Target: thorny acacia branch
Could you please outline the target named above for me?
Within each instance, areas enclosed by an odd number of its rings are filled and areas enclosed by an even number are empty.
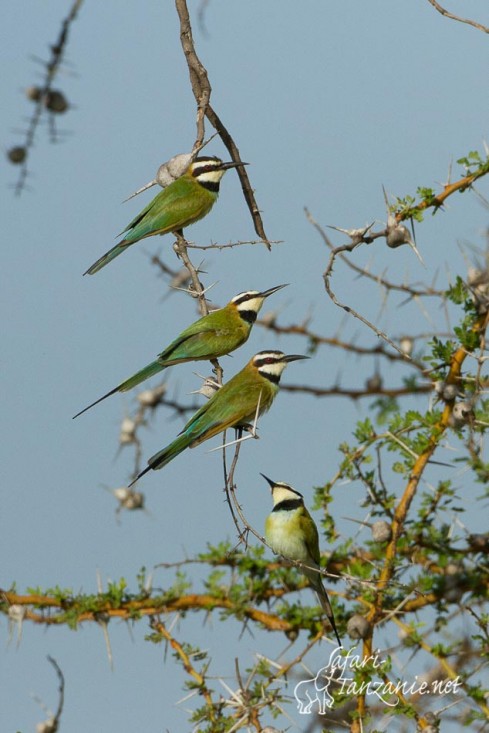
[[[155,616],[161,613],[184,612],[191,610],[201,610],[210,611],[216,609],[232,611],[235,605],[229,598],[217,598],[209,594],[189,594],[174,598],[156,597],[124,602],[116,605],[103,601],[96,610],[82,610],[76,617],[77,623],[96,622],[101,614],[108,618],[116,618],[129,621],[137,617],[146,616]],[[70,613],[76,610],[77,602],[75,598],[72,602],[59,600],[53,596],[46,596],[35,594],[25,596],[2,591],[2,599],[10,606],[26,607],[25,619],[34,623],[49,626],[65,624]],[[260,623],[266,630],[285,632],[293,629],[293,624],[282,619],[277,615],[262,611],[254,606],[243,607],[240,613],[244,618]]]
[[[51,57],[49,61],[45,63],[45,67],[46,71],[44,81],[38,92],[38,98],[35,104],[34,111],[29,123],[23,147],[25,154],[21,167],[19,177],[15,187],[15,191],[16,195],[20,195],[25,186],[28,174],[27,165],[28,155],[34,143],[35,136],[38,125],[45,110],[45,102],[51,89],[53,81],[61,65],[68,40],[69,32],[71,24],[75,19],[84,0],[74,0],[73,4],[67,16],[63,21],[57,41],[51,47]]]
[[[407,237],[389,245],[389,231],[391,227],[388,220],[387,228],[378,232],[371,232],[371,225],[362,229],[342,230],[349,236],[350,242],[333,248],[329,239],[322,228],[306,208],[306,215],[309,221],[318,232],[331,251],[327,267],[323,274],[323,278],[326,291],[333,303],[360,321],[401,355],[408,362],[412,361],[410,355],[405,352],[382,331],[352,307],[339,301],[331,286],[331,279],[335,261],[338,257],[345,258],[345,253],[351,253],[362,244],[370,244],[376,239],[385,237],[388,245],[392,247],[396,247],[403,243],[409,243],[414,246],[405,229],[404,231]],[[422,216],[422,212],[432,208],[435,212],[442,207],[446,199],[454,193],[470,189],[475,181],[489,173],[489,159],[482,160],[479,155],[470,153],[468,157],[457,162],[464,164],[468,173],[457,181],[452,183],[446,183],[440,193],[436,194],[432,191],[427,189],[417,189],[422,198],[418,203],[414,203],[414,199],[406,203],[398,199],[398,210],[392,218],[394,229],[398,225],[402,229],[401,222]],[[411,298],[419,295],[409,287],[408,292]],[[476,170],[471,170],[472,166],[476,166]]]
[[[228,598],[219,587],[219,593],[176,593],[171,589],[166,593],[149,595],[149,590],[137,596],[126,593],[121,599],[99,591],[97,595],[86,595],[74,596],[69,591],[41,593],[32,591],[25,595],[12,591],[0,590],[0,610],[10,616],[10,609],[17,613],[20,608],[25,609],[23,620],[46,626],[60,626],[68,624],[75,628],[78,623],[98,622],[100,616],[128,620],[165,613],[220,609],[261,624],[268,631],[291,631],[294,625],[269,612],[264,612],[254,605],[251,597],[246,601]],[[383,584],[377,579],[363,579],[349,574],[349,568],[356,565],[377,567],[376,556],[361,548],[352,547],[348,554],[340,557],[333,554],[328,560],[328,567],[320,570],[325,577],[347,579],[350,586],[370,590]],[[411,588],[409,583],[391,581],[388,586],[397,588],[405,595],[414,593],[415,597],[406,601],[394,616],[400,618],[432,605],[442,597],[443,590],[424,592]],[[214,568],[238,569],[246,555],[231,551],[204,558],[191,558],[172,563],[160,563],[157,567],[178,569],[187,565],[202,564]],[[308,581],[301,576],[297,577],[288,587],[271,582],[261,590],[259,599],[255,597],[255,602],[269,603],[276,599],[281,599],[308,586]],[[275,560],[259,561],[267,578],[283,567],[304,567],[298,562]],[[421,562],[432,575],[446,577],[446,568],[431,562]],[[355,599],[383,619],[383,611],[378,609],[378,602],[363,601],[361,596],[355,595]],[[412,546],[397,548],[397,556],[410,566],[412,554]],[[452,549],[453,556],[459,552],[476,559],[480,550],[471,544],[463,551]],[[243,516],[245,530],[252,532],[263,545],[269,547],[265,540]],[[489,591],[489,573],[481,581],[481,590]],[[470,590],[472,580],[468,577],[460,580],[463,589]],[[489,540],[485,554],[489,556]]]
[[[396,560],[398,556],[398,543],[403,532],[409,510],[424,472],[430,460],[438,447],[443,436],[450,424],[454,406],[454,400],[445,402],[445,407],[438,422],[434,427],[427,445],[417,457],[412,468],[409,479],[403,494],[394,511],[391,526],[392,535],[387,544],[383,566],[377,580],[377,587],[374,601],[366,617],[369,627],[363,643],[363,654],[365,659],[370,659],[374,649],[373,638],[375,624],[381,622],[385,614],[384,603],[385,595],[393,578],[396,567]],[[461,376],[463,364],[469,353],[466,347],[461,346],[455,352],[450,361],[448,375],[445,384],[458,386]],[[489,321],[489,312],[485,311],[476,319],[471,331],[483,342]],[[366,714],[365,695],[359,695],[357,702],[357,709],[361,718]],[[424,718],[418,718],[418,724],[422,730],[429,724]],[[417,602],[410,602],[411,609]],[[488,708],[484,705],[486,712]]]
[[[225,679],[218,678],[221,684],[229,693],[229,698],[225,699],[210,688],[208,680],[216,678],[207,675],[211,660],[204,654],[195,653],[201,664],[201,672],[197,669],[193,659],[193,650],[186,645],[179,642],[168,627],[159,619],[151,619],[151,626],[159,637],[170,645],[191,681],[188,687],[192,690],[185,700],[197,694],[204,698],[206,705],[205,710],[200,710],[197,714],[199,718],[198,723],[210,722],[218,728],[219,724],[223,728],[227,721],[235,721],[231,727],[225,730],[236,731],[245,727],[249,730],[251,725],[258,733],[266,730],[272,732],[271,728],[263,728],[259,717],[263,710],[277,708],[283,713],[284,712],[278,704],[281,694],[275,683],[285,678],[290,670],[295,668],[322,638],[322,631],[318,632],[291,661],[282,663],[268,659],[260,655],[244,682],[239,665],[239,660],[235,658],[235,670],[238,686],[234,691]],[[257,673],[263,661],[267,663],[269,671],[267,675]]]
[[[405,361],[411,361],[411,357],[408,355],[382,331],[352,307],[342,303],[338,300],[331,287],[330,281],[335,260],[339,256],[344,256],[343,252],[351,252],[363,243],[370,243],[377,236],[385,236],[385,231],[376,235],[370,233],[367,240],[363,236],[353,237],[351,242],[332,249],[326,270],[323,274],[323,278],[326,291],[333,303],[355,317],[359,320],[394,349]],[[313,218],[306,208],[306,215],[308,219],[313,226],[319,233],[323,240],[330,246],[329,239],[320,225]]]
[[[392,525],[392,538],[386,547],[384,566],[378,580],[376,599],[368,618],[371,623],[381,620],[382,614],[383,596],[394,571],[398,540],[403,529],[405,520],[425,468],[432,457],[449,425],[454,405],[454,401],[447,401],[440,419],[433,432],[433,437],[426,448],[418,457],[413,466],[409,480],[402,497],[395,510]],[[462,366],[468,355],[467,348],[459,347],[452,357],[447,377],[445,381],[447,385],[458,385],[461,375]],[[485,333],[489,320],[489,312],[484,312],[475,322],[472,330],[474,334],[481,336]]]
[[[323,276],[324,283],[327,294],[335,305],[341,308],[356,318],[360,321],[388,344],[396,351],[407,361],[411,361],[411,357],[407,354],[381,330],[360,313],[350,306],[339,301],[331,287],[330,282],[335,259],[338,254],[346,251],[351,252],[361,243],[353,241],[351,244],[347,244],[337,247],[331,253],[329,261]]]
[[[406,293],[409,299],[414,299],[424,297],[439,297],[443,296],[443,291],[426,285],[422,288],[417,288],[412,285],[395,283],[380,274],[376,274],[356,264],[342,252],[339,252],[337,257],[343,261],[346,265],[360,276],[373,281],[384,288],[389,291],[396,291]],[[313,217],[307,207],[305,207],[305,213],[308,220],[315,228],[324,242],[331,251],[335,250],[335,246],[324,230]],[[378,232],[371,232],[359,238],[358,243],[370,244],[376,239],[385,236],[385,230]]]
[[[212,722],[215,721],[214,704],[212,699],[211,692],[207,686],[203,675],[197,671],[191,660],[190,656],[180,642],[172,635],[170,631],[160,618],[151,618],[151,628],[157,632],[171,647],[180,659],[186,672],[191,676],[198,687],[199,694],[203,696],[206,701]]]

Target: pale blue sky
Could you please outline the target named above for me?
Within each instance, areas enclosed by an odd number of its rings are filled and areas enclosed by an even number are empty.
[[[71,415],[152,359],[196,314],[192,300],[178,293],[162,302],[164,287],[149,264],[148,253],[161,252],[174,267],[170,238],[145,240],[91,279],[81,275],[152,195],[145,194],[126,204],[120,202],[153,176],[161,161],[192,148],[195,113],[172,1],[85,3],[72,29],[67,55],[77,76],[61,75],[56,82],[76,107],[59,122],[73,133],[63,145],[48,145],[46,130],[40,129],[30,165],[32,190],[15,199],[8,185],[16,180],[16,169],[5,162],[0,171],[3,236],[1,276],[3,368],[2,453],[3,490],[0,587],[59,586],[94,592],[98,570],[104,580],[125,577],[133,591],[138,568],[180,559],[204,549],[206,542],[235,537],[223,498],[220,454],[207,452],[209,444],[186,453],[161,472],[148,474],[141,483],[151,514],[123,514],[120,526],[114,521],[114,502],[101,486],[123,486],[132,468],[131,448],[115,458],[120,417],[135,404],[132,394],[114,397],[72,423]],[[189,3],[198,51],[210,74],[213,104],[234,137],[246,162],[269,238],[284,240],[270,254],[261,246],[205,253],[205,285],[217,282],[211,297],[220,305],[241,290],[291,283],[268,302],[286,324],[311,316],[311,327],[320,332],[371,343],[370,334],[344,317],[325,296],[321,277],[327,251],[303,215],[305,204],[322,225],[357,227],[386,217],[381,185],[394,195],[414,194],[417,185],[433,186],[446,179],[451,161],[482,145],[488,134],[487,35],[439,16],[426,0],[415,2],[258,2],[210,1],[206,15],[207,38],[196,26],[197,1]],[[177,707],[183,676],[171,659],[163,663],[163,648],[144,643],[145,621],[134,630],[134,642],[123,625],[110,625],[116,671],[109,670],[101,629],[85,626],[76,634],[64,629],[44,630],[25,624],[21,646],[4,649],[0,687],[9,693],[2,704],[3,730],[31,731],[43,715],[28,694],[36,693],[55,708],[56,680],[44,657],[55,656],[65,673],[67,687],[63,731],[189,730],[184,705]],[[259,472],[290,482],[312,499],[312,486],[324,483],[334,474],[338,443],[349,438],[357,419],[368,414],[368,402],[325,401],[282,394],[260,425],[261,440],[245,444],[237,475],[241,500],[252,523],[260,529],[271,503]],[[37,81],[39,68],[28,55],[45,56],[70,5],[66,0],[41,3],[18,0],[2,8],[1,141],[5,149],[22,141],[13,131],[31,111],[20,90]],[[469,241],[482,248],[488,214],[472,195],[451,198],[446,211],[416,228],[426,270],[407,249],[390,251],[380,242],[359,252],[355,261],[389,273],[392,279],[436,280],[441,288],[463,260],[457,243]],[[232,623],[223,628],[216,618],[207,630],[189,617],[181,623],[181,636],[211,648],[216,670],[232,673],[234,655],[249,667],[257,650],[275,655],[285,643],[267,636],[238,640],[239,627]],[[199,244],[255,238],[234,171],[223,179],[220,200],[210,215],[187,233]],[[290,365],[282,381],[328,386],[340,378],[344,386],[361,386],[375,367],[322,348],[313,360]],[[339,294],[396,337],[410,324],[420,330],[427,327],[419,310],[388,309],[379,316],[380,295],[338,265],[334,284]],[[255,351],[273,347],[300,354],[306,345],[298,338],[279,339],[256,328],[247,344],[222,366],[233,375]],[[144,456],[150,456],[174,437],[181,424],[161,413],[144,435]],[[183,397],[198,385],[193,364],[167,373],[171,389]],[[347,487],[332,505],[337,518],[353,512],[362,487]],[[463,12],[488,24],[487,2],[475,0],[465,2]],[[228,157],[220,143],[213,141],[208,152]],[[215,648],[216,640],[226,640],[228,658]],[[399,385],[400,374],[393,370],[384,377]],[[159,569],[154,583],[165,586],[165,575]]]

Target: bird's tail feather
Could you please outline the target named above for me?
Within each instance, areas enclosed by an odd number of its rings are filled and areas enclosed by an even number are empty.
[[[153,376],[165,368],[158,360],[155,360],[126,380],[119,385],[116,389],[121,392],[127,391],[140,384],[140,383]]]
[[[108,397],[118,392],[120,387],[118,386],[113,389],[95,401],[84,408],[76,414],[73,417],[74,420],[76,418],[87,411],[97,404],[104,400]]]
[[[124,241],[119,243],[107,252],[88,268],[84,275],[88,274],[92,275],[99,271],[115,258],[123,252],[127,247],[129,243],[127,243]]]
[[[139,479],[151,470],[157,470],[162,468],[166,465],[190,445],[191,441],[184,433],[170,444],[154,455],[148,460],[148,466],[140,472],[132,482],[128,486],[129,488],[135,484]]]
[[[173,442],[151,457],[148,462],[149,468],[155,470],[161,469],[171,461],[190,445],[192,441],[185,433],[175,439]]]
[[[74,416],[73,419],[77,417],[108,397],[118,392],[124,392],[129,390],[141,383],[141,382],[154,375],[166,367],[162,366],[160,362],[156,360],[123,382],[83,409]]]
[[[320,579],[319,575],[317,575],[317,580],[313,582],[313,586],[321,606],[330,623],[339,645],[341,648],[342,643],[336,626],[333,611],[326,591]]]

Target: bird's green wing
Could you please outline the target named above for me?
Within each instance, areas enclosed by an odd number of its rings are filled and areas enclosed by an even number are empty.
[[[305,543],[309,554],[316,564],[320,565],[320,559],[319,536],[316,524],[305,507],[303,507],[300,519],[300,524],[302,533],[305,538]]]
[[[243,343],[245,339],[245,330],[241,328],[239,323],[235,326],[228,323],[224,323],[222,314],[214,318],[215,313],[210,313],[192,324],[186,329],[163,351],[158,356],[158,360],[168,365],[184,360],[213,358],[233,350]]]
[[[182,432],[191,439],[190,447],[194,447],[208,439],[231,427],[237,426],[253,420],[257,409],[258,400],[260,400],[260,415],[269,408],[273,399],[273,393],[268,385],[257,382],[243,383],[242,378],[234,384],[234,379],[243,375],[239,374],[218,391],[189,421]]]
[[[196,182],[182,177],[158,194],[129,224],[121,234],[125,234],[124,242],[132,243],[148,236],[176,231],[198,220],[207,214],[216,199],[216,195],[207,191]]]

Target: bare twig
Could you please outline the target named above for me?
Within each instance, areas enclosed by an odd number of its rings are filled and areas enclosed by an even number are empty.
[[[381,387],[377,389],[354,389],[342,388],[338,386],[333,386],[329,388],[317,387],[309,385],[300,385],[286,384],[281,387],[282,391],[287,391],[293,393],[309,394],[315,397],[324,397],[337,396],[346,397],[355,401],[363,398],[376,396],[383,397],[398,397],[417,394],[424,394],[432,392],[433,386],[431,382],[429,383],[420,384],[415,387],[409,387],[387,388]]]
[[[389,361],[399,361],[404,362],[404,358],[400,354],[391,352],[386,349],[384,344],[379,343],[370,347],[364,347],[353,341],[345,341],[335,336],[329,337],[320,335],[317,331],[310,330],[306,320],[301,323],[293,323],[289,325],[279,325],[274,318],[263,317],[265,318],[257,319],[256,324],[279,335],[297,335],[306,338],[314,349],[320,345],[325,345],[337,348],[347,352],[356,354],[360,356],[372,356],[385,358]],[[418,334],[409,337],[413,342],[418,339],[430,338],[434,337],[431,331],[428,335],[422,334]],[[423,373],[425,373],[426,369],[423,363],[413,360],[411,365]],[[452,334],[446,334],[447,337]]]
[[[182,261],[189,273],[195,295],[199,300],[199,306],[202,316],[208,315],[209,311],[205,295],[205,289],[199,279],[199,275],[198,268],[195,268],[188,255],[187,249],[188,243],[181,233],[176,233],[177,239],[173,246],[177,255]]]
[[[382,339],[401,355],[404,360],[411,362],[411,357],[407,354],[382,331],[365,317],[360,313],[350,306],[339,301],[331,287],[330,281],[333,269],[335,259],[338,254],[346,251],[350,252],[357,247],[359,243],[353,243],[340,246],[334,249],[331,253],[327,267],[323,274],[323,278],[326,291],[333,303],[344,310],[348,313],[362,322],[366,326],[374,332],[378,337]]]
[[[234,248],[240,246],[247,245],[251,245],[262,244],[264,240],[242,240],[234,242],[230,242],[225,244],[213,243],[206,245],[197,245],[191,242],[188,243],[188,247],[194,249],[206,250],[213,249],[221,250],[226,249]],[[278,244],[282,243],[282,240],[267,240],[269,245]]]
[[[235,452],[230,471],[228,474],[226,455],[226,450],[223,448],[223,468],[225,485],[224,489],[227,503],[238,535],[238,546],[242,541],[246,547],[247,538],[247,533],[242,530],[235,512],[234,507],[237,503],[234,496],[235,485],[234,484],[234,473],[239,455],[241,442],[237,442]],[[226,437],[226,430],[223,435],[223,445],[225,445]],[[231,502],[231,495],[233,499]]]
[[[234,162],[242,162],[238,148],[231,135],[210,103],[212,89],[207,72],[197,55],[195,48],[186,0],[175,0],[175,5],[180,21],[180,39],[187,63],[189,71],[191,85],[197,105],[197,129],[196,146],[200,145],[204,138],[204,117],[206,117],[219,135]],[[255,231],[270,251],[270,243],[265,233],[263,223],[245,167],[239,165],[237,172],[241,183],[243,194],[248,206],[254,225]]]
[[[58,730],[61,716],[64,704],[64,689],[65,683],[62,671],[55,659],[48,654],[47,658],[54,668],[57,674],[59,682],[59,698],[57,710],[54,715],[48,710],[41,700],[36,697],[36,699],[49,718],[36,726],[39,733],[56,733]]]
[[[454,20],[462,23],[467,24],[480,30],[485,33],[489,33],[489,28],[477,22],[470,19],[460,17],[448,11],[444,8],[435,0],[427,0],[438,12],[444,16]]]
[[[57,710],[55,714],[55,719],[59,722],[63,710],[64,702],[64,694],[65,682],[63,673],[56,660],[48,654],[47,660],[51,663],[55,670],[57,674],[59,683],[59,698]]]
[[[412,361],[411,357],[396,344],[382,331],[360,313],[350,306],[339,301],[332,289],[330,281],[335,260],[338,256],[344,256],[344,252],[351,252],[361,244],[369,244],[373,239],[381,236],[385,236],[385,231],[374,234],[369,232],[370,227],[367,227],[355,236],[352,231],[350,235],[351,241],[348,243],[331,249],[331,245],[323,230],[313,218],[308,210],[305,209],[306,216],[310,222],[316,229],[331,250],[329,261],[323,276],[325,288],[328,295],[334,304],[346,311],[346,312],[359,320],[400,354],[403,360],[410,362]]]

